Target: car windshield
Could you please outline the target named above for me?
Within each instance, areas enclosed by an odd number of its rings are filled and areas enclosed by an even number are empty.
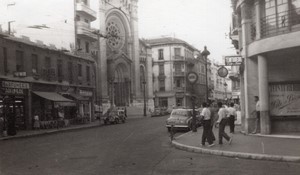
[[[185,117],[190,117],[192,115],[191,111],[183,110],[176,110],[172,111],[171,117],[176,117],[174,116],[178,117],[176,116]]]

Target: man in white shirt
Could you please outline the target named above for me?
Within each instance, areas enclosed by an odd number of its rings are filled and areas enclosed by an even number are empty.
[[[253,130],[252,134],[256,134],[258,132],[259,134],[260,130],[260,104],[259,97],[257,96],[255,96],[256,108],[256,114],[255,125],[254,132]]]
[[[212,137],[211,119],[211,113],[207,105],[208,104],[204,102],[202,105],[203,108],[200,115],[201,116],[203,117],[203,127],[202,142],[202,146],[204,146],[206,141],[207,140],[209,144],[209,147],[215,146],[214,145]]]
[[[227,108],[226,110],[224,106],[223,108],[222,102],[218,102],[218,105],[219,109],[218,114],[219,118],[218,119],[217,124],[219,124],[219,144],[222,145],[223,143],[223,136],[229,143],[230,145],[232,141],[232,138],[229,137],[225,132],[225,127],[228,121],[228,113]]]
[[[230,133],[234,133],[234,129],[235,125],[234,123],[237,117],[236,109],[234,107],[234,103],[230,103],[230,107],[226,110],[228,110],[229,119],[228,120],[230,128]]]

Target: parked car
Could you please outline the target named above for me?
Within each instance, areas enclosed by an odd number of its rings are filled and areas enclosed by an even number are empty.
[[[162,116],[164,116],[170,114],[167,109],[168,108],[154,108],[154,110],[151,114],[151,117]]]
[[[171,113],[169,118],[166,121],[166,126],[169,132],[171,129],[172,124],[173,126],[173,128],[176,129],[182,129],[191,130],[192,128],[192,119],[193,115],[192,113],[192,109],[173,109]],[[200,112],[196,110],[196,127],[202,126],[201,125],[201,118],[199,113]]]
[[[103,120],[104,120],[104,124],[112,124],[125,123],[126,119],[124,110],[118,110],[114,109],[107,113]]]

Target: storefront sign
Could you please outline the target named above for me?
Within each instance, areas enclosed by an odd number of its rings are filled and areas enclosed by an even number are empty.
[[[198,81],[198,77],[197,73],[193,72],[189,72],[187,76],[188,81],[192,84],[196,83],[197,79]]]
[[[242,64],[242,57],[240,56],[224,56],[225,64],[227,66],[237,66]]]
[[[287,116],[300,115],[300,84],[275,84],[269,86],[270,100],[270,114],[273,116]]]
[[[9,95],[24,95],[27,93],[23,92],[27,89],[29,89],[29,83],[18,82],[6,81],[2,81],[1,86],[1,88],[4,94]]]
[[[82,96],[87,96],[89,97],[93,96],[93,92],[92,91],[80,90],[79,89],[79,94]]]
[[[228,75],[228,71],[227,68],[226,68],[223,66],[222,66],[217,70],[219,71],[217,71],[219,76],[223,78],[224,78]]]

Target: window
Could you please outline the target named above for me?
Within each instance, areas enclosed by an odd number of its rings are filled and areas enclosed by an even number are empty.
[[[88,66],[86,66],[86,78],[89,83],[90,81],[90,67]]]
[[[78,37],[77,39],[77,49],[80,50],[81,50],[81,41]]]
[[[60,80],[63,76],[63,61],[59,59],[58,61],[57,59],[57,75],[59,79]]]
[[[176,73],[180,73],[182,71],[181,68],[181,64],[174,64],[175,70]]]
[[[159,65],[159,75],[164,75],[164,65]]]
[[[76,21],[80,21],[80,16],[78,15],[76,15]]]
[[[161,91],[165,91],[165,80],[163,79],[164,80],[159,80],[159,90]]]
[[[176,87],[181,87],[181,80],[180,79],[176,79]]]
[[[73,63],[72,62],[68,62],[68,78],[70,83],[74,82],[73,81]]]
[[[3,47],[3,56],[4,60],[3,61],[4,69],[4,73],[5,75],[8,71],[7,57],[7,48],[5,47]]]
[[[158,51],[159,55],[159,58],[157,59],[162,60],[164,59],[164,54],[163,49],[159,49]]]
[[[160,97],[162,98],[159,98],[159,106],[162,107],[168,107],[168,98],[164,97]]]
[[[174,48],[174,52],[175,56],[180,56],[181,54],[181,49],[179,48]]]
[[[50,69],[51,67],[51,58],[49,57],[45,57],[45,67],[46,69]]]
[[[31,56],[32,60],[32,73],[36,74],[37,72],[38,74],[38,56],[36,54],[32,54]]]
[[[89,42],[87,42],[86,41],[85,46],[86,53],[89,53]]]
[[[24,71],[24,52],[22,51],[18,51],[17,49],[16,54],[16,71],[19,72]]]
[[[176,105],[179,106],[183,106],[183,98],[176,98]]]
[[[78,76],[81,77],[82,75],[82,65],[80,64],[78,64]]]

